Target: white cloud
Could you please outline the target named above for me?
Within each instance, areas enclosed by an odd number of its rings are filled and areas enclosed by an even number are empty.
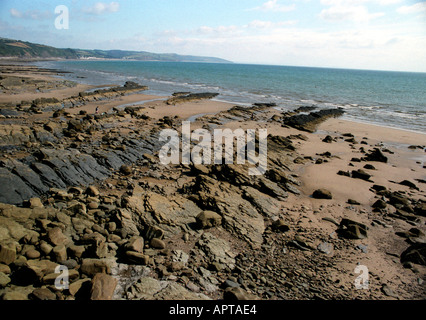
[[[23,19],[40,20],[47,19],[52,17],[52,13],[48,12],[50,11],[29,10],[22,12],[14,8],[11,8],[10,11],[11,16],[15,18]]]
[[[404,0],[376,0],[379,4],[384,5],[389,5],[401,3]]]
[[[83,12],[90,14],[99,15],[107,13],[111,13],[119,11],[120,6],[118,2],[105,3],[101,2],[97,2],[91,7],[85,8],[84,7]]]
[[[295,10],[296,6],[295,4],[289,5],[285,6],[287,5],[278,4],[278,0],[271,0],[264,3],[260,6],[250,9],[249,10],[269,11],[280,12],[289,12]]]
[[[280,28],[273,28],[258,34],[248,31],[233,37],[207,37],[200,35],[190,35],[165,39],[152,39],[151,47],[156,49],[163,48],[170,51],[170,44],[175,46],[173,50],[186,54],[210,55],[219,56],[236,62],[261,63],[268,63],[288,65],[308,65],[328,67],[359,68],[363,69],[414,70],[420,71],[416,59],[420,59],[425,54],[426,42],[426,37],[406,36],[403,32],[397,33],[385,27],[381,28],[368,26],[362,29],[346,30],[331,32],[323,32],[312,30],[286,27]],[[410,54],[412,59],[403,58]]]
[[[373,19],[380,17],[384,15],[384,13],[369,13],[368,9],[364,6],[350,6],[336,5],[327,9],[323,9],[320,14],[320,17],[325,20],[339,22],[344,21],[363,22],[367,22]]]
[[[229,26],[220,26],[216,27],[202,26],[195,30],[195,34],[207,35],[220,36],[226,36],[233,35],[237,34],[241,32],[241,29],[236,26],[233,25]]]
[[[291,20],[279,22],[275,22],[258,20],[253,20],[255,21],[251,21],[246,27],[250,28],[261,29],[266,29],[278,27],[293,25],[297,24],[298,21],[294,20]]]
[[[397,9],[397,12],[403,14],[423,13],[426,13],[426,1],[422,1],[424,2],[419,2],[410,6],[403,6]]]
[[[21,12],[18,10],[14,8],[11,8],[10,11],[11,16],[17,18],[22,18],[23,16],[22,12]]]
[[[348,6],[365,4],[370,3],[378,4],[384,6],[400,3],[404,0],[322,0],[319,2],[323,5],[332,6],[344,5]]]

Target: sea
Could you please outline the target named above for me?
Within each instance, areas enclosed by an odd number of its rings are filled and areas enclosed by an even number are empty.
[[[43,61],[36,64],[41,67],[59,69],[68,72],[63,77],[80,83],[100,86],[121,85],[128,81],[135,81],[150,88],[143,93],[162,96],[168,96],[175,92],[218,92],[217,100],[229,102],[243,106],[249,106],[255,103],[275,103],[280,110],[290,111],[302,106],[315,106],[319,109],[342,108],[345,112],[343,119],[418,132],[426,133],[426,73],[360,70],[245,64],[229,63],[230,64],[206,63],[105,60],[67,60],[63,61]]]

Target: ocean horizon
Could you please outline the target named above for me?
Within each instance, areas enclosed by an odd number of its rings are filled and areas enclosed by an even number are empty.
[[[162,96],[168,96],[175,92],[216,92],[220,95],[215,99],[242,105],[250,105],[254,103],[276,103],[278,110],[290,111],[302,106],[315,106],[319,109],[340,108],[346,110],[342,119],[417,132],[426,133],[426,73],[414,72],[366,70],[310,67],[283,66],[259,64],[171,62],[120,60],[66,60],[64,61],[44,61],[35,63],[40,67],[53,68],[69,72],[63,75],[66,79],[97,86],[122,84],[126,81],[133,81],[150,87],[143,93]]]

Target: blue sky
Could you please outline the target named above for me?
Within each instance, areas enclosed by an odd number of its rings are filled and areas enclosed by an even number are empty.
[[[60,47],[99,49],[143,50],[153,52],[187,54],[221,57],[235,62],[305,66],[410,71],[426,71],[426,1],[410,0],[174,0],[134,0],[98,1],[94,0],[26,1],[0,0],[0,36]],[[55,25],[56,15],[54,11],[57,5],[65,5],[69,10],[69,29],[56,30]]]

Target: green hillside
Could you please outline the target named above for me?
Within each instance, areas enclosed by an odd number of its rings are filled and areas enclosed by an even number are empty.
[[[0,38],[0,57],[5,57],[24,58],[28,59],[35,58],[43,58],[47,59],[51,58],[60,59],[73,59],[92,58],[115,59],[128,59],[146,61],[163,61],[186,62],[199,62],[222,63],[230,63],[230,61],[213,57],[205,57],[184,55],[172,54],[160,54],[141,51],[109,50],[100,50],[68,49],[55,48],[50,46],[42,45],[23,41]]]

